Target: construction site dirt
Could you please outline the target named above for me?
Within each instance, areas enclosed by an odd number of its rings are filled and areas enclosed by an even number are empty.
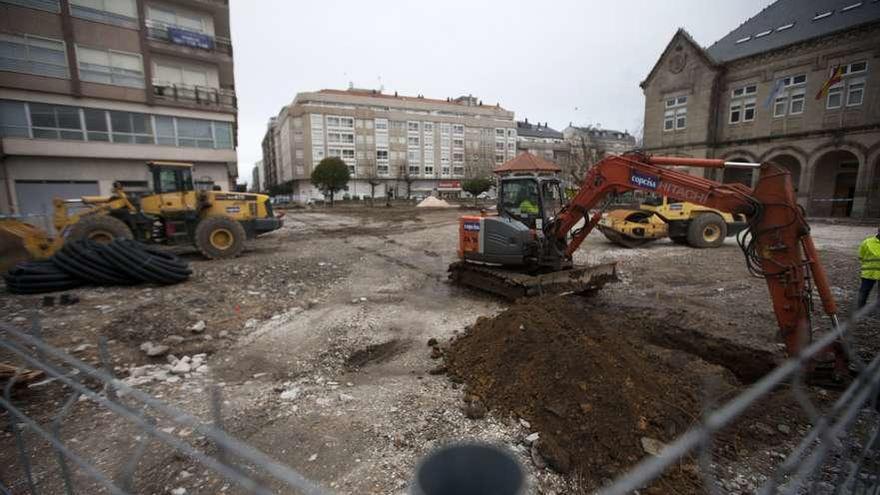
[[[635,251],[610,245],[601,235],[591,235],[574,258],[579,265],[617,261],[619,281],[592,295],[543,297],[513,303],[448,284],[446,269],[456,258],[457,210],[378,206],[288,211],[284,228],[251,242],[242,257],[211,262],[184,251],[195,272],[189,281],[173,286],[83,288],[70,292],[80,299],[75,305],[43,307],[41,297],[0,293],[0,320],[25,327],[38,316],[46,341],[91,364],[99,364],[97,340],[107,338],[114,374],[168,403],[210,421],[210,385],[220,385],[224,399],[224,427],[233,435],[329,489],[341,493],[399,493],[405,489],[420,458],[438,446],[468,438],[503,445],[525,466],[534,493],[590,493],[695,424],[706,404],[723,403],[785,358],[763,280],[749,277],[740,251],[733,238],[717,249],[699,250],[660,240]],[[806,432],[809,422],[783,387],[716,438],[713,448],[715,474],[725,493],[750,493]],[[125,461],[123,453],[134,446],[137,432],[90,401],[80,401],[62,428],[62,439],[111,474]],[[240,493],[236,487],[189,458],[156,445],[141,462],[135,481],[138,493],[166,493],[181,487],[188,493]],[[857,245],[873,228],[815,222],[812,231],[845,317],[853,304],[858,282]],[[56,382],[15,392],[14,404],[45,423],[64,403],[64,389]],[[696,460],[687,458],[652,486],[652,493],[703,493]],[[64,491],[54,455],[31,435],[26,438],[39,485],[49,494]],[[0,432],[0,463],[4,482],[23,492],[25,485],[10,431]],[[878,351],[877,317],[861,323],[855,333],[857,350],[868,357]],[[205,366],[179,373],[140,374],[170,362],[169,354]],[[184,428],[171,433],[213,455],[213,447]],[[809,392],[820,408],[834,400],[838,392],[811,386]],[[817,311],[814,325],[818,333],[830,327]],[[0,353],[0,362],[18,364],[11,355]]]

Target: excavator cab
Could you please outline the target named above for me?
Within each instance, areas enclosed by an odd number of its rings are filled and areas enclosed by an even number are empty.
[[[561,209],[564,201],[560,182],[555,176],[545,176],[533,174],[507,176],[501,179],[498,206],[499,214],[518,221],[531,229],[542,230],[547,223],[557,216]]]
[[[148,164],[153,180],[153,189],[155,194],[163,194],[179,192],[193,191],[192,165],[187,163],[167,162],[151,162]]]

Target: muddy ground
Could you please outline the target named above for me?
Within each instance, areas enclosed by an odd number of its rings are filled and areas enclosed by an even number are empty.
[[[717,250],[696,250],[661,241],[636,251],[613,247],[600,235],[590,236],[576,256],[579,263],[618,261],[621,280],[590,298],[568,297],[517,305],[448,285],[445,270],[455,256],[458,210],[344,208],[289,212],[283,229],[254,241],[240,259],[206,262],[193,252],[182,252],[195,269],[191,281],[172,287],[89,288],[72,291],[81,301],[73,306],[41,307],[41,298],[0,293],[0,319],[22,326],[39,316],[46,340],[87,362],[98,364],[97,339],[107,338],[115,373],[163,400],[208,420],[210,385],[217,384],[224,395],[225,425],[229,432],[326,487],[341,493],[398,493],[404,490],[419,459],[439,445],[462,439],[484,440],[507,446],[525,466],[535,493],[581,493],[600,486],[645,456],[645,442],[668,442],[692,424],[705,400],[707,382],[717,400],[728,399],[783,358],[764,282],[748,276],[741,252],[732,239]],[[786,390],[781,390],[716,442],[717,472],[727,493],[748,493],[809,426]],[[113,476],[135,442],[136,433],[90,401],[79,401],[64,424],[62,438]],[[236,493],[236,489],[190,459],[155,446],[140,463],[135,481],[137,493],[167,493],[183,487],[189,493]],[[858,281],[856,247],[872,228],[815,223],[813,233],[845,315],[852,305]],[[555,353],[492,352],[449,363],[454,373],[440,374],[451,348],[471,338],[490,350],[491,340],[479,341],[471,331],[486,326],[529,330],[537,320],[555,332],[517,336]],[[145,341],[167,345],[175,357],[199,356],[206,367],[168,379],[134,380],[137,369],[166,363],[167,356],[149,357],[139,348]],[[16,392],[15,403],[40,421],[48,421],[66,397],[64,388],[50,384]],[[30,435],[28,443],[38,484],[47,494],[64,491],[53,455]],[[655,486],[656,493],[701,492],[694,463],[685,461]],[[0,477],[19,494],[25,487],[8,428],[0,436]],[[872,355],[878,347],[876,318],[859,326],[856,345],[863,354]],[[192,431],[161,424],[167,431],[209,453],[217,453]],[[474,378],[493,369],[510,369],[506,383],[475,385]],[[489,411],[482,419],[470,419],[472,402],[475,395]],[[833,400],[834,392],[810,389],[819,404]],[[537,431],[545,446],[533,449],[527,437]],[[560,366],[552,359],[563,351],[570,359]],[[828,329],[827,321],[816,318],[817,331]],[[571,360],[572,350],[583,351],[584,359]],[[438,352],[426,344],[430,338],[438,340]],[[558,405],[550,398],[566,396]]]

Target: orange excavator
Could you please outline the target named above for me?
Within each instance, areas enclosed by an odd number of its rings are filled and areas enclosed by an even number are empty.
[[[604,158],[590,169],[575,197],[564,203],[559,179],[553,175],[525,172],[500,177],[497,215],[465,216],[460,218],[458,260],[449,267],[450,278],[455,282],[511,298],[550,293],[591,291],[616,278],[616,265],[575,266],[572,255],[601,219],[603,203],[616,194],[640,190],[746,217],[748,226],[737,238],[751,273],[766,280],[778,324],[789,354],[795,356],[810,343],[812,336],[811,314],[813,287],[817,291],[824,310],[833,326],[838,326],[837,308],[825,271],[821,264],[801,207],[797,204],[790,174],[787,170],[772,163],[732,163],[721,160],[653,156],[636,152]],[[710,168],[751,167],[759,169],[759,178],[754,190],[742,184],[724,184],[670,168],[675,166]],[[842,349],[835,345],[826,354],[838,374],[846,374],[847,364]]]

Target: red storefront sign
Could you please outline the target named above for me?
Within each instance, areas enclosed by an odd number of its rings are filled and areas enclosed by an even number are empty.
[[[455,190],[461,190],[461,180],[442,180],[438,182],[438,189]]]

